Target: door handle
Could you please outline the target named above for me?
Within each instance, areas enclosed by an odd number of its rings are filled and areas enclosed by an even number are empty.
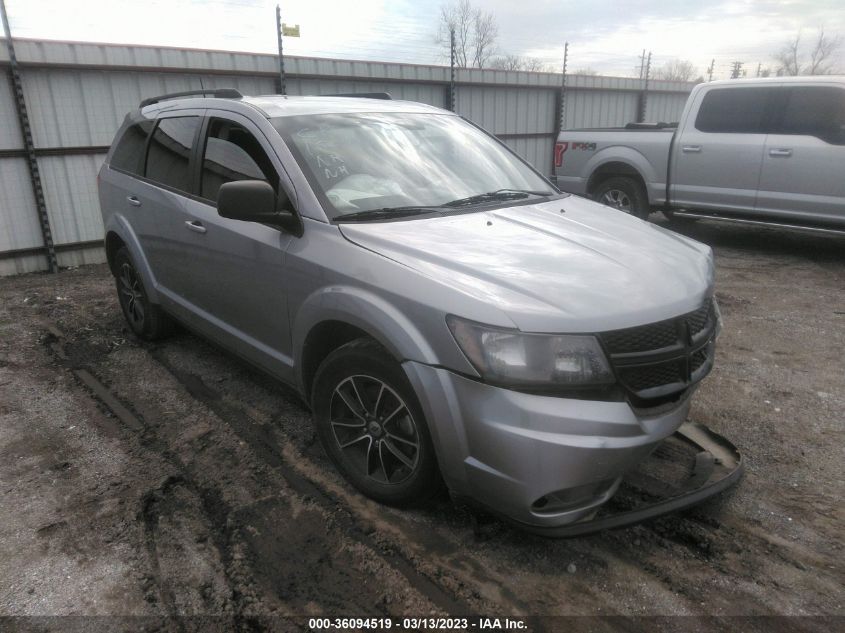
[[[207,229],[203,226],[201,222],[194,220],[196,221],[185,221],[185,227],[194,232],[202,234],[206,233]]]
[[[776,149],[769,149],[769,155],[775,157],[790,157],[792,154],[792,149],[786,148],[780,148]]]
[[[700,145],[684,145],[681,150],[685,153],[700,153],[702,149]]]
[[[126,197],[128,202],[131,206],[139,207],[143,204],[141,202],[136,196],[132,195],[130,195]]]

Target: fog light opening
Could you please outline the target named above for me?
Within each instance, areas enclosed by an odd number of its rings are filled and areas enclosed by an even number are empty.
[[[538,514],[553,514],[576,509],[590,504],[607,493],[616,480],[612,478],[546,494],[540,497],[532,503],[531,510]]]

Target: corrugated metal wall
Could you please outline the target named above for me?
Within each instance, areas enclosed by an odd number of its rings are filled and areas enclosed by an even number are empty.
[[[199,88],[234,87],[246,94],[272,94],[278,90],[277,59],[274,55],[29,40],[15,41],[50,222],[60,267],[103,261],[102,228],[96,190],[96,173],[115,132],[126,114],[146,96]],[[551,159],[558,114],[561,75],[492,70],[460,69],[457,74],[456,111],[498,136],[543,173],[551,173]],[[395,98],[448,107],[449,75],[448,67],[308,58],[286,58],[288,95],[357,92],[389,92]],[[9,81],[0,82],[0,276],[46,269],[46,258],[38,250],[43,243]],[[636,117],[641,82],[635,79],[573,76],[568,78],[564,123],[566,128],[620,126]],[[692,85],[678,82],[651,82],[646,120],[677,121]],[[8,75],[6,47],[0,47],[0,64]]]

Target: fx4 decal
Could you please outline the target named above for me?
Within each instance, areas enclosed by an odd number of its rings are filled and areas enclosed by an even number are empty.
[[[556,142],[554,150],[554,165],[558,167],[562,166],[564,153],[569,149],[575,150],[592,151],[596,150],[596,142],[572,142],[571,144],[568,142]]]

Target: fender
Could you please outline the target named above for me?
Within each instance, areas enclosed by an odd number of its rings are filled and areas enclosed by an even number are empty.
[[[658,185],[663,179],[663,175],[658,175],[654,166],[642,153],[632,148],[622,145],[613,145],[601,149],[594,154],[587,162],[582,173],[588,174],[588,181],[592,178],[596,171],[605,164],[616,162],[623,163],[635,170],[643,180],[650,203],[655,204],[662,202],[662,197],[655,193],[658,189],[663,194],[663,184]]]
[[[148,299],[153,303],[160,303],[157,288],[157,281],[136,235],[127,219],[118,213],[113,213],[108,218],[105,228],[105,234],[114,233],[123,241],[129,251],[137,270],[142,278],[142,282],[147,293]]]
[[[299,307],[292,323],[292,342],[298,386],[305,392],[302,372],[304,344],[308,335],[315,326],[326,321],[341,321],[361,329],[382,345],[400,362],[411,360],[430,365],[438,364],[438,356],[414,323],[402,312],[377,294],[362,288],[343,285],[334,285],[319,289],[307,297]]]

